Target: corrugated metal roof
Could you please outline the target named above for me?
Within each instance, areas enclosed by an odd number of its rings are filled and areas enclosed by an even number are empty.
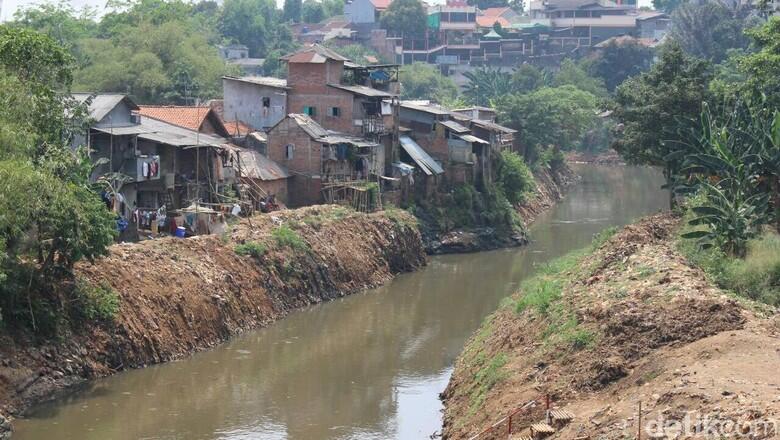
[[[137,135],[139,138],[169,145],[182,147],[189,146],[210,146],[219,147],[228,142],[224,139],[219,137],[197,132],[171,124],[150,118],[146,118],[142,117],[139,125],[129,127],[113,128],[95,128],[95,130],[116,135]]]
[[[322,127],[316,122],[307,115],[303,114],[296,114],[295,113],[287,115],[295,122],[311,137],[315,139],[322,138],[328,136],[329,132]]]
[[[489,144],[489,142],[475,136],[468,134],[464,135],[459,135],[460,138],[467,142],[477,143],[484,144]]]
[[[120,103],[125,100],[130,108],[133,110],[138,110],[138,106],[126,95],[122,94],[103,94],[81,93],[75,93],[71,95],[80,103],[86,102],[88,98],[93,97],[89,106],[89,111],[90,117],[96,121],[100,121],[112,110]]]
[[[515,133],[518,131],[486,120],[472,119],[471,122],[476,125],[490,130],[496,131],[500,131],[506,133]]]
[[[350,86],[335,84],[329,84],[329,86],[363,96],[372,97],[377,97],[386,98],[393,97],[394,95],[380,90],[365,86],[359,85]]]
[[[287,89],[287,80],[273,77],[253,76],[236,77],[230,76],[223,76],[223,79],[244,82],[259,85],[270,87],[277,88]]]
[[[426,104],[421,103],[412,101],[401,101],[400,106],[403,108],[424,112],[436,115],[447,115],[451,113],[448,110],[430,103]]]
[[[349,61],[349,59],[328,48],[325,47],[318,44],[312,44],[301,49],[293,53],[284,56],[279,59],[289,62],[287,63],[324,63],[328,58],[336,61]]]
[[[449,120],[447,121],[438,121],[438,123],[453,131],[457,133],[467,133],[471,130],[455,121]]]
[[[278,180],[290,177],[286,169],[274,161],[255,150],[237,147],[232,147],[233,152],[238,156],[239,160],[241,177],[244,177],[266,181]]]
[[[407,152],[422,170],[426,175],[443,174],[444,172],[443,168],[424,150],[413,140],[407,136],[400,136],[399,140],[403,149]]]

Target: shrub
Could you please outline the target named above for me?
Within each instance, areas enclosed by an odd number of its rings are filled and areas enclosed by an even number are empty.
[[[264,256],[267,251],[267,247],[265,244],[256,242],[248,242],[236,246],[234,250],[238,255],[245,256],[251,256],[255,258],[259,259]]]
[[[73,295],[79,314],[89,321],[112,321],[117,316],[120,306],[120,300],[119,296],[108,284],[92,285],[88,281],[81,279],[77,279],[74,288]]]
[[[516,153],[506,150],[501,152],[498,158],[498,164],[496,172],[496,181],[510,203],[517,204],[524,201],[526,193],[534,189],[535,184],[533,174],[524,161],[521,156]]]
[[[305,251],[309,249],[308,244],[302,239],[298,233],[286,225],[283,225],[273,231],[272,235],[278,245],[284,247],[288,247],[295,251]]]

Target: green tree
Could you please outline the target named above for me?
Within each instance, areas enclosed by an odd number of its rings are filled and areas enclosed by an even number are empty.
[[[780,17],[771,17],[767,23],[762,26],[751,29],[746,32],[752,40],[755,51],[743,56],[736,56],[735,59],[739,72],[744,75],[745,81],[737,86],[743,98],[761,105],[763,100],[769,108],[780,108]]]
[[[525,93],[534,91],[544,86],[545,82],[544,73],[541,69],[531,64],[526,63],[517,68],[512,75],[512,86],[514,92]]]
[[[318,23],[326,18],[326,13],[324,5],[320,1],[314,0],[307,0],[303,3],[301,12],[302,18],[303,23]]]
[[[401,93],[402,99],[429,99],[441,103],[449,102],[456,99],[458,94],[457,87],[451,78],[442,75],[435,66],[425,63],[415,63],[403,67],[400,73]]]
[[[485,106],[490,105],[491,101],[512,92],[513,87],[511,75],[496,68],[492,68],[483,66],[471,71],[464,73],[464,75],[469,81],[464,88],[463,93],[464,97],[472,103],[476,105]]]
[[[331,49],[343,56],[359,64],[365,65],[370,64],[376,64],[379,62],[385,62],[377,52],[366,46],[358,44],[352,44],[344,46],[329,45],[325,44]],[[368,62],[367,57],[372,57],[377,59],[377,62]]]
[[[501,122],[520,132],[521,142],[524,148],[524,158],[527,163],[536,163],[542,150],[552,146],[567,150],[578,148],[587,132],[593,128],[597,122],[597,97],[590,93],[570,85],[552,88],[545,87],[531,93],[508,96],[497,101],[496,106]]]
[[[620,125],[616,140],[613,146],[629,163],[646,164],[664,167],[664,172],[669,184],[676,171],[677,164],[665,160],[669,154],[679,149],[686,133],[691,132],[697,126],[702,104],[710,98],[708,85],[712,75],[711,66],[708,62],[688,56],[678,44],[670,43],[662,48],[659,61],[648,71],[638,76],[632,77],[617,87],[613,108],[613,116]]]
[[[225,38],[240,42],[248,47],[252,57],[263,57],[276,46],[274,32],[282,27],[283,18],[277,9],[274,0],[225,0],[222,11],[220,30]]]
[[[671,13],[678,7],[683,3],[683,0],[653,0],[653,5],[656,10],[659,10],[667,13]]]
[[[553,76],[551,83],[552,87],[557,87],[567,85],[571,85],[588,92],[596,96],[604,97],[608,95],[604,82],[601,78],[594,78],[582,67],[570,59],[565,59],[561,64],[560,68]]]
[[[676,8],[672,16],[672,22],[669,32],[669,36],[676,41],[691,55],[718,63],[725,59],[729,49],[740,48],[746,48],[749,40],[744,34],[744,30],[756,22],[748,19],[749,9],[738,5],[731,9],[725,2],[713,0],[691,0]]]
[[[427,14],[424,4],[419,0],[396,0],[391,3],[382,16],[381,21],[382,27],[392,33],[404,36],[418,36],[425,33],[427,24]]]
[[[593,76],[600,78],[604,81],[607,89],[611,92],[620,84],[628,78],[636,75],[648,69],[652,63],[653,55],[653,49],[647,47],[634,40],[620,42],[614,40],[600,50],[595,57],[589,64],[589,70]]]
[[[299,23],[301,20],[302,8],[302,4],[301,0],[284,0],[283,9],[283,17],[285,21],[291,21],[294,23]]]

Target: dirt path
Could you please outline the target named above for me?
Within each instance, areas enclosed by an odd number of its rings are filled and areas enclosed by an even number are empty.
[[[775,311],[729,297],[712,285],[698,269],[692,268],[674,248],[671,237],[678,221],[668,215],[657,215],[625,228],[597,249],[570,263],[555,263],[564,269],[545,268],[537,281],[524,285],[533,301],[518,294],[487,321],[469,343],[458,361],[450,384],[443,395],[445,406],[445,438],[468,438],[506,416],[513,409],[549,393],[556,407],[575,413],[574,420],[551,437],[559,439],[636,439],[638,402],[643,401],[645,426],[665,425],[664,437],[647,432],[643,438],[721,438],[717,437],[675,437],[673,431],[689,419],[687,435],[715,420],[758,438],[773,438],[778,428],[772,424],[780,419],[780,338],[780,321]],[[542,404],[516,416],[512,433],[527,432],[528,425],[546,418]],[[498,429],[506,434],[506,425]],[[554,298],[547,303],[542,297]]]

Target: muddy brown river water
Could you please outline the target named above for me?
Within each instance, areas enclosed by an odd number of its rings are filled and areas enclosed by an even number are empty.
[[[441,428],[441,405],[437,397],[448,381],[455,360],[472,331],[541,263],[588,244],[594,234],[610,226],[624,225],[641,216],[666,208],[669,196],[660,189],[663,180],[659,172],[646,168],[582,165],[574,168],[583,178],[556,207],[539,217],[531,230],[533,243],[526,247],[473,254],[433,257],[425,269],[398,277],[383,287],[300,311],[268,327],[244,335],[217,348],[177,362],[131,371],[90,383],[65,398],[39,406],[25,420],[16,420],[14,440],[257,439],[425,439]]]

